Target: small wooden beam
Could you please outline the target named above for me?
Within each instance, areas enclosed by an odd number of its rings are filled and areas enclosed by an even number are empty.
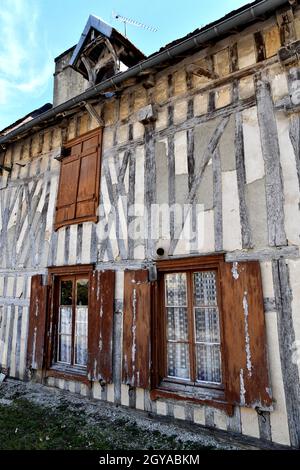
[[[296,34],[296,30],[294,24],[294,15],[292,6],[291,6],[280,9],[276,14],[278,26],[279,26],[281,39],[282,44],[286,45],[289,44],[297,39]]]
[[[195,64],[189,64],[191,65],[187,66],[187,72],[189,72],[200,77],[203,76],[207,78],[215,80],[220,78],[219,75],[212,71],[199,66]]]
[[[151,75],[148,75],[146,79],[143,82],[143,86],[145,89],[149,89],[154,87],[155,85],[155,78],[153,74],[149,74]]]
[[[139,110],[137,114],[137,121],[144,124],[144,125],[149,123],[155,121],[157,117],[157,115],[155,107],[151,104],[150,104]]]
[[[101,117],[97,112],[93,106],[89,103],[85,102],[83,102],[83,104],[87,111],[90,115],[93,118],[97,121],[100,127],[104,127],[104,122]]]
[[[300,41],[298,40],[293,42],[286,46],[281,47],[278,51],[278,56],[279,60],[282,65],[288,65],[292,63],[296,63],[299,61],[300,55]]]
[[[0,171],[5,171],[9,173],[12,171],[12,167],[7,167],[3,165],[0,165]]]

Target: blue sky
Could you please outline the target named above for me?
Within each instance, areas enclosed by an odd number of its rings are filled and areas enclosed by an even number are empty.
[[[77,43],[89,15],[94,13],[123,32],[123,26],[111,17],[113,11],[159,29],[154,33],[128,25],[127,36],[147,55],[154,52],[164,45],[200,27],[249,2],[251,0],[141,0],[0,0],[0,130],[6,126],[47,102],[52,102],[53,75],[54,69],[53,59],[62,52]]]

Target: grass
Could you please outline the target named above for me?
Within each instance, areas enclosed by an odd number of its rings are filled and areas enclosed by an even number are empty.
[[[175,450],[199,450],[199,444],[191,442],[182,442],[174,436],[166,436],[157,431],[145,431],[123,419],[92,423],[87,418],[84,411],[84,407],[76,406],[76,410],[68,408],[68,404],[62,401],[60,406],[53,409],[35,404],[21,397],[13,400],[11,404],[0,405],[0,450],[82,450],[86,449],[93,450],[156,450],[160,449]]]

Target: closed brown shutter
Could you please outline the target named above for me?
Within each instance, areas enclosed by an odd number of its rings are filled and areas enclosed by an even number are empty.
[[[222,292],[224,335],[224,356],[226,360],[226,397],[229,403],[252,407],[270,407],[272,403],[268,374],[264,308],[260,267],[259,262],[222,263]]]
[[[148,279],[148,270],[139,270],[137,271],[125,271],[124,288],[124,312],[123,335],[123,383],[135,387],[150,388],[150,374],[151,370],[150,349],[150,338],[151,330],[150,326],[151,296],[151,285]]]
[[[42,369],[43,363],[45,344],[45,338],[46,318],[48,295],[48,286],[43,286],[43,276],[39,275],[34,275],[31,280],[31,295],[30,299],[29,324],[27,350],[27,368],[37,370]]]
[[[115,272],[111,271],[95,271],[92,273],[90,293],[90,303],[88,325],[88,376],[90,380],[108,383],[112,383],[112,354],[113,332],[114,304]]]
[[[79,222],[88,218],[95,217],[99,199],[100,160],[99,155],[101,147],[101,132],[97,131],[81,139],[75,141],[71,146],[65,149],[71,154],[61,160],[61,168],[57,200],[55,226],[56,229],[68,223]]]

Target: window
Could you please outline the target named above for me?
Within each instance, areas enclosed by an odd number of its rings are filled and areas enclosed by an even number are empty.
[[[80,223],[86,221],[97,221],[97,209],[99,201],[100,171],[101,131],[97,130],[86,134],[77,139],[72,140],[64,148],[64,155],[61,161],[61,168],[57,200],[55,220],[55,230],[65,225]]]
[[[205,271],[164,274],[165,302],[164,311],[166,326],[166,354],[167,360],[166,369],[166,377],[171,378],[190,381],[195,384],[222,384],[220,326],[218,300],[217,277],[217,271]]]
[[[78,266],[56,267],[48,269],[48,278],[40,275],[32,275],[31,284],[28,336],[26,366],[30,374],[34,373],[36,378],[51,377],[62,378],[66,380],[78,380],[90,385],[94,381],[102,384],[112,382],[113,315],[114,309],[115,271],[96,271],[91,264]]]
[[[89,323],[93,320],[90,314],[91,310],[90,287],[92,271],[92,266],[56,268],[50,269],[50,276],[52,288],[52,311],[49,319],[52,325],[51,345],[48,352],[48,368],[82,375],[86,375],[88,363],[88,335],[90,326]]]
[[[221,300],[220,267],[218,258],[194,261],[185,260],[158,263],[158,321],[157,326],[159,330],[156,345],[158,361],[159,379],[159,387],[170,390],[179,390],[199,395],[204,394],[220,398],[224,397],[224,374],[222,344],[222,315]]]
[[[157,281],[150,277],[148,270],[129,270],[124,272],[124,298],[122,364],[122,382],[127,385],[149,390],[151,399],[168,398],[203,404],[223,409],[231,415],[235,405],[271,410],[272,398],[268,372],[264,307],[260,265],[259,261],[227,262],[223,253],[200,257],[163,260],[157,262]]]
[[[151,381],[151,397],[155,399],[161,397],[169,397],[181,400],[188,400],[216,405],[226,409],[231,409],[226,400],[227,374],[227,356],[225,336],[225,327],[223,307],[223,285],[222,280],[224,261],[224,255],[213,255],[201,257],[157,261],[157,283],[152,289],[152,315],[152,328],[151,351],[152,362]]]
[[[88,287],[89,281],[87,277],[80,276],[64,277],[58,279],[59,299],[58,325],[57,344],[56,349],[57,353],[55,362],[69,365],[71,366],[86,367],[87,363],[88,318]]]

